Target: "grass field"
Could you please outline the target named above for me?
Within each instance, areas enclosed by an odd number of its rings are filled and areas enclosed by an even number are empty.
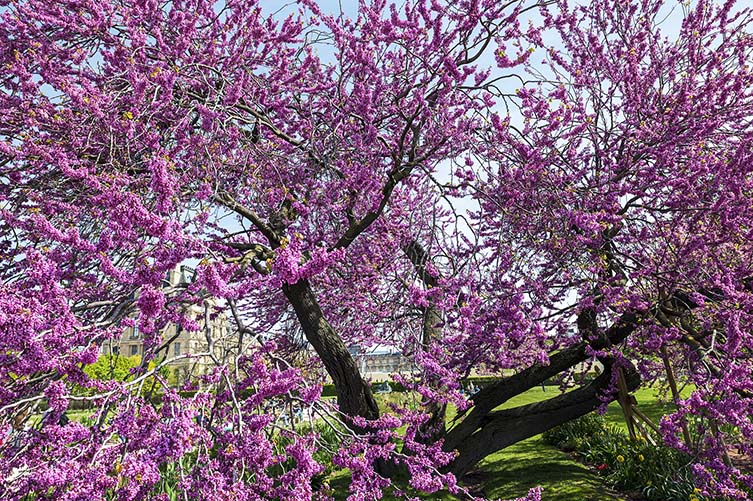
[[[478,465],[480,488],[486,497],[493,499],[509,499],[525,495],[531,487],[542,486],[544,490],[543,499],[549,501],[564,501],[575,500],[588,501],[617,500],[624,499],[606,488],[596,474],[567,454],[543,442],[539,435],[520,442],[488,457]],[[508,408],[541,401],[557,395],[557,389],[553,387],[546,387],[546,392],[537,386],[509,401],[501,407]],[[618,405],[615,415],[622,416]]]
[[[535,436],[489,456],[479,464],[475,472],[469,476],[469,485],[476,495],[482,495],[490,499],[512,499],[525,495],[531,487],[541,486],[544,490],[543,497],[544,501],[605,501],[626,500],[627,498],[606,488],[596,473],[567,454],[543,442],[540,436]],[[673,410],[673,404],[662,402],[663,395],[653,388],[643,388],[634,393],[639,407],[654,423],[658,424],[662,416]],[[536,387],[506,402],[501,408],[515,407],[544,400],[558,395],[557,387]],[[622,411],[616,401],[609,405],[605,418],[610,423],[627,430]],[[348,479],[344,472],[338,472],[330,479],[339,499],[346,499]],[[381,411],[386,410],[388,401],[404,403],[411,398],[409,394],[394,393],[386,395],[378,395]],[[436,493],[421,498],[435,500],[452,500],[457,498],[446,493]],[[688,388],[683,391],[683,397],[692,391]]]

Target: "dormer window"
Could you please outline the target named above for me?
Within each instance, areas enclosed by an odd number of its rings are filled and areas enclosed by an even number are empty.
[[[180,284],[188,284],[192,283],[195,279],[196,271],[191,267],[184,265],[180,267],[181,276],[180,274]]]

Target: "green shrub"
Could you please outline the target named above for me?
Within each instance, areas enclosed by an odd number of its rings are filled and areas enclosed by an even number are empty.
[[[584,462],[593,466],[603,475],[606,483],[619,490],[626,491],[640,491],[649,501],[686,501],[692,497],[699,500],[703,498],[694,491],[695,486],[691,469],[692,457],[680,451],[661,445],[653,445],[644,440],[633,440],[622,430],[612,425],[607,424],[602,416],[592,413],[549,430],[541,436],[544,441],[563,450],[572,451]]]
[[[93,380],[104,381],[132,381],[134,378],[133,370],[141,365],[142,357],[138,355],[132,356],[101,354],[95,363],[84,366],[84,371],[87,376]],[[162,387],[157,382],[153,376],[149,376],[141,387],[142,389],[142,396],[149,397],[157,404],[161,400],[161,393]],[[90,395],[94,393],[92,389],[78,387],[73,391],[77,394]],[[170,378],[170,369],[166,366],[159,369],[158,373],[164,379]],[[154,360],[149,362],[147,369],[152,371],[158,363]]]
[[[577,419],[570,421],[546,431],[542,435],[544,442],[567,451],[576,450],[578,441],[606,431],[607,427],[606,420],[600,415],[595,413],[591,413]]]
[[[137,355],[135,356],[129,356],[101,354],[95,363],[85,366],[84,371],[91,379],[102,381],[109,381],[111,380],[122,381],[132,380],[132,375],[131,371],[141,363],[141,357]]]
[[[324,485],[324,481],[332,474],[333,468],[332,457],[340,445],[341,439],[336,430],[325,423],[319,422],[314,425],[314,431],[318,436],[318,446],[312,457],[318,463],[324,467],[323,471],[313,477],[311,483],[314,490],[317,491],[321,490]],[[269,471],[272,476],[278,476],[295,466],[295,459],[288,457],[284,463],[273,465]],[[287,446],[293,443],[294,439],[290,434],[286,434],[280,433],[274,438],[275,448],[280,452],[284,451]],[[310,424],[305,424],[300,426],[296,427],[296,432],[302,435],[310,434],[312,431]]]

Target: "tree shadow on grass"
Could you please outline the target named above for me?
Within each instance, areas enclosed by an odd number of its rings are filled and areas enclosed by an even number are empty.
[[[459,483],[465,487],[474,495],[492,499],[512,499],[526,495],[530,489],[540,485],[544,488],[542,499],[546,501],[612,501],[625,499],[607,490],[596,474],[564,453],[542,442],[540,437],[534,437],[509,447],[488,457]],[[329,479],[337,500],[346,499],[350,478],[346,472],[340,472]],[[443,500],[459,499],[446,492],[418,495],[420,499]],[[393,496],[385,495],[384,500],[393,500]]]
[[[507,499],[523,496],[533,487],[542,486],[544,490],[542,499],[546,501],[600,501],[605,500],[614,501],[622,498],[608,491],[597,476],[585,466],[579,463],[561,451],[543,443],[538,436],[514,445],[489,457],[481,463],[470,479],[474,483],[478,482],[486,497]]]

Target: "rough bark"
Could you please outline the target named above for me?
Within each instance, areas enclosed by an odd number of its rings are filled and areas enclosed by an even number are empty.
[[[446,430],[446,415],[447,405],[432,401],[424,404],[424,410],[430,417],[428,421],[421,426],[418,435],[418,440],[423,443],[432,443],[444,437]],[[444,320],[440,312],[431,305],[422,309],[422,337],[421,341],[422,349],[427,350],[435,339],[441,339]],[[419,277],[427,287],[435,287],[439,284],[437,278],[427,271],[426,266],[430,256],[417,241],[413,240],[402,249],[413,264]]]
[[[369,384],[362,378],[355,361],[342,340],[326,319],[308,282],[302,280],[294,284],[283,286],[283,291],[293,307],[306,337],[318,354],[334,384],[337,394],[337,399],[340,411],[349,416],[358,416],[372,420],[378,418],[379,412]]]
[[[488,455],[527,438],[537,435],[553,427],[586,414],[594,410],[606,400],[610,401],[616,398],[616,390],[608,394],[603,393],[609,389],[612,371],[609,363],[602,374],[586,386],[545,401],[509,409],[490,412],[484,415],[477,431],[467,437],[453,449],[459,453],[457,457],[448,469],[458,477],[464,475],[477,463]],[[630,368],[626,373],[627,390],[632,392],[640,385],[640,378],[634,368]]]
[[[524,392],[550,378],[588,359],[587,348],[589,343],[582,342],[550,356],[548,365],[536,364],[514,375],[502,379],[484,388],[472,397],[474,405],[461,422],[449,431],[445,440],[445,450],[455,450],[475,432],[483,423],[489,413],[494,409],[513,397]],[[590,343],[592,347],[598,349],[606,347],[605,343],[616,344],[624,340],[638,325],[639,317],[633,313],[626,313],[609,329],[602,340]],[[463,416],[462,412],[459,417]]]

